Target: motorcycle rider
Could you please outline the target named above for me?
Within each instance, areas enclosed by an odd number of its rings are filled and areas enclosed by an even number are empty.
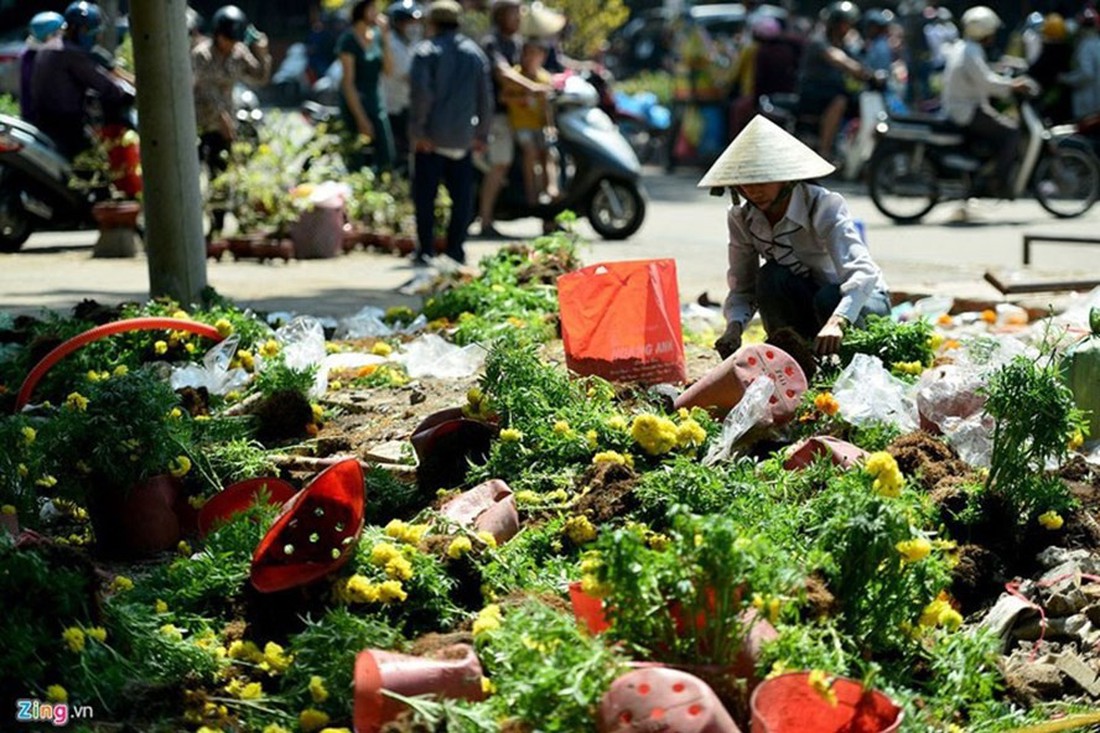
[[[945,51],[945,65],[942,99],[944,113],[956,124],[965,128],[970,134],[986,141],[996,150],[994,174],[986,181],[983,193],[996,197],[1011,196],[1010,178],[1020,139],[1020,131],[1016,122],[995,110],[990,103],[990,95],[1008,97],[1014,92],[1026,92],[1034,88],[1034,83],[1026,78],[1013,78],[993,72],[986,61],[985,48],[992,44],[996,33],[1003,23],[998,15],[988,6],[976,6],[967,10],[962,17],[964,38]]]
[[[250,25],[244,12],[236,6],[228,5],[217,9],[212,18],[211,37],[199,41],[192,50],[194,97],[201,156],[213,176],[226,169],[227,163],[226,156],[236,135],[236,120],[233,93],[234,84],[242,82],[258,85],[264,85],[270,77],[272,66],[267,37]]]
[[[131,86],[101,66],[91,53],[102,24],[100,9],[95,4],[80,0],[69,5],[64,15],[67,26],[61,47],[45,47],[40,49],[35,59],[30,88],[39,129],[51,138],[61,153],[71,158],[90,148],[93,142],[86,128],[85,96],[90,91],[97,93],[105,112],[112,112],[133,97],[134,91]]]
[[[410,150],[408,131],[410,87],[409,77],[413,56],[413,47],[421,39],[421,22],[423,11],[421,5],[413,0],[398,0],[389,5],[386,12],[390,19],[392,74],[383,75],[381,82],[396,153],[396,168],[403,171],[407,169]]]
[[[63,16],[55,12],[43,12],[37,14],[31,19],[30,26],[31,33],[26,40],[26,45],[20,60],[20,92],[19,99],[22,119],[36,125],[31,85],[35,57],[39,50],[46,46],[57,48],[62,44],[61,35],[64,30],[65,22]]]

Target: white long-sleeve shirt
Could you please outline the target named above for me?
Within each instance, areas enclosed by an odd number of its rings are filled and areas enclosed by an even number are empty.
[[[730,206],[728,213],[729,242],[727,282],[730,290],[722,309],[728,323],[747,324],[757,310],[756,281],[761,257],[789,268],[796,274],[809,276],[819,285],[836,284],[840,286],[841,298],[834,313],[854,323],[872,292],[888,290],[881,270],[873,261],[842,196],[815,184],[799,183],[794,187],[786,213],[773,227],[761,211],[747,202]]]
[[[997,74],[987,64],[982,46],[974,40],[956,41],[945,50],[945,69],[943,79],[942,106],[947,116],[958,125],[968,125],[972,120],[977,109],[981,107],[989,107],[989,96],[1007,97],[1011,92],[1013,81],[1010,77]]]

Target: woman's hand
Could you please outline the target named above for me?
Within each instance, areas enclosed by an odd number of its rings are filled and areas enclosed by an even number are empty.
[[[843,334],[843,329],[847,322],[843,317],[833,314],[815,337],[814,347],[817,355],[826,355],[836,353],[839,349]]]
[[[729,357],[740,347],[742,340],[742,326],[738,323],[730,323],[727,327],[726,331],[715,341],[714,346],[723,360]]]
[[[358,122],[357,128],[360,136],[373,140],[375,131],[373,126],[369,119],[363,119]]]

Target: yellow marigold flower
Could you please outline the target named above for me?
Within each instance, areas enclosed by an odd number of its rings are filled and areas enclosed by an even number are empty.
[[[338,380],[331,380],[328,386],[329,390],[334,391],[339,391],[343,386],[342,382]]]
[[[86,411],[89,401],[86,397],[77,392],[72,392],[67,396],[65,404],[67,408],[79,411]]]
[[[413,576],[413,568],[411,563],[405,556],[398,556],[389,561],[385,566],[385,571],[388,577],[400,580],[410,580]]]
[[[477,538],[483,542],[488,547],[492,549],[497,547],[497,541],[495,537],[491,532],[485,531],[481,531],[476,533]]]
[[[105,643],[107,636],[107,632],[105,628],[101,627],[93,627],[87,630],[87,636],[100,643]]]
[[[132,590],[134,586],[133,582],[128,576],[119,575],[114,578],[110,586],[110,590],[114,592],[126,592]]]
[[[595,448],[598,444],[598,433],[593,429],[589,429],[586,433],[585,437],[586,441],[590,448]]]
[[[0,514],[10,516],[14,516],[17,512],[16,506],[9,504],[5,504],[2,506],[0,506]]]
[[[156,599],[154,606],[155,612],[158,614],[163,614],[167,613],[169,609],[167,603],[160,599]]]
[[[516,504],[522,506],[540,503],[540,497],[538,493],[532,490],[521,490],[515,493]]]
[[[621,431],[627,429],[627,423],[624,417],[620,415],[614,415],[607,419],[606,423],[607,427],[613,430]]]
[[[521,430],[510,428],[505,428],[500,431],[499,436],[500,440],[507,443],[516,442],[520,442],[523,438],[523,434]]]
[[[397,580],[386,580],[378,585],[378,600],[383,603],[389,603],[393,601],[402,602],[407,599],[407,594],[403,587],[401,582]]]
[[[885,471],[897,471],[898,469],[896,461],[892,455],[884,451],[878,451],[870,455],[866,460],[864,466],[865,470],[871,475],[876,477]]]
[[[329,693],[325,687],[323,677],[314,675],[311,676],[308,688],[312,699],[314,703],[323,703],[329,697]]]
[[[815,669],[810,671],[808,678],[808,683],[814,690],[819,695],[831,706],[835,706],[838,704],[836,692],[832,688],[833,681],[823,670]]]
[[[902,557],[905,562],[912,563],[918,562],[928,556],[932,548],[931,541],[921,537],[897,542],[895,547]]]
[[[658,455],[669,452],[677,443],[677,426],[670,419],[651,414],[642,414],[633,419],[630,429],[631,436],[649,455]]]
[[[322,711],[310,708],[300,712],[299,717],[299,725],[304,733],[314,733],[321,730],[330,721],[330,717]]]
[[[1084,441],[1084,435],[1080,429],[1076,429],[1071,436],[1068,442],[1067,447],[1069,451],[1075,451],[1083,445]]]
[[[270,724],[263,728],[262,733],[292,733],[288,729],[276,724]]]
[[[593,457],[592,462],[595,466],[601,463],[610,463],[620,465],[627,465],[627,460],[624,455],[616,451],[604,451],[595,454]]]
[[[265,645],[263,653],[264,662],[272,673],[280,673],[285,672],[292,662],[292,657],[286,654],[284,648],[280,645],[274,642],[269,641]]]
[[[567,436],[571,434],[572,430],[567,420],[557,420],[553,426],[553,432],[557,434]]]
[[[253,353],[248,350],[238,350],[236,356],[240,363],[241,367],[245,369],[248,372],[253,372],[255,369],[255,362]]]
[[[370,563],[377,567],[384,567],[393,559],[401,556],[400,550],[392,544],[385,542],[380,542],[372,547],[370,558]]]
[[[154,350],[155,354],[160,355],[164,355],[168,350],[168,345],[166,341],[162,340],[157,340],[154,344]]]
[[[377,586],[369,581],[364,576],[356,574],[349,578],[346,583],[344,588],[344,592],[348,601],[355,603],[373,603],[379,601],[379,590]]]
[[[995,311],[991,309],[987,309],[982,311],[981,315],[981,319],[988,324],[995,324],[997,321],[997,315]]]
[[[452,540],[447,549],[446,554],[452,559],[457,559],[468,553],[472,550],[472,542],[468,537],[462,536]]]
[[[649,532],[646,536],[646,544],[652,549],[658,551],[662,551],[666,549],[672,540],[666,535],[661,533]]]
[[[190,507],[196,510],[200,509],[204,506],[207,501],[207,497],[198,495],[188,497],[187,501]]]
[[[23,439],[25,445],[29,445],[33,444],[37,436],[36,430],[32,427],[28,426],[24,426],[21,431]]]
[[[228,645],[227,654],[231,659],[236,659],[256,663],[263,661],[264,655],[260,651],[257,645],[251,641],[235,640]]]
[[[406,531],[407,525],[404,521],[397,519],[393,519],[384,527],[384,534],[394,539],[403,540]]]
[[[472,634],[476,638],[483,634],[500,628],[502,620],[502,613],[499,605],[495,604],[489,604],[480,611],[474,622],[472,629]]]
[[[593,597],[602,599],[610,595],[611,590],[611,586],[605,583],[601,583],[595,575],[586,574],[581,577],[581,590],[585,593]]]
[[[961,615],[952,606],[943,592],[923,609],[918,622],[921,626],[928,627],[941,626],[950,630],[954,630],[961,626],[962,620]]]
[[[315,403],[311,404],[312,417],[314,422],[319,424],[323,421],[324,415],[324,411],[322,407]]]
[[[1038,521],[1045,529],[1053,531],[1059,530],[1064,525],[1064,519],[1059,513],[1053,510],[1049,510],[1038,517]]]
[[[223,733],[222,729],[203,725],[195,733]]]
[[[253,700],[260,699],[263,695],[263,690],[261,682],[253,682],[243,686],[240,691],[239,698],[243,700]]]
[[[896,472],[884,473],[874,480],[872,488],[876,493],[887,498],[896,498],[900,496],[903,480],[900,473]]]
[[[169,412],[167,416],[170,419],[174,420],[178,420],[182,418],[183,414],[182,410],[178,407],[173,407]]]
[[[216,321],[214,325],[215,328],[222,337],[225,338],[232,334],[234,330],[233,324],[229,320],[222,318]]]
[[[496,687],[492,680],[488,678],[483,676],[481,679],[481,687],[483,694],[490,695],[496,692]]]
[[[266,358],[270,358],[276,356],[280,350],[280,343],[275,339],[269,339],[259,347],[259,351],[262,356]]]
[[[50,685],[46,688],[46,698],[51,702],[67,702],[68,698],[67,690],[63,686],[56,684]]]
[[[66,644],[71,652],[81,652],[85,647],[86,640],[84,632],[79,627],[68,627],[62,634],[62,639]]]
[[[112,372],[112,376],[116,377],[120,377],[124,376],[128,374],[128,367],[124,364],[118,364]]]
[[[25,464],[21,463],[17,465],[17,471],[18,475],[22,478],[26,478],[29,474],[29,470]]]
[[[178,554],[185,557],[189,557],[193,554],[193,550],[190,544],[185,540],[181,540],[178,544],[176,549]]]
[[[706,440],[706,433],[704,429],[698,422],[691,418],[687,418],[682,421],[677,428],[677,433],[676,442],[678,447],[686,448],[702,446]]]
[[[597,529],[585,515],[579,515],[568,518],[563,528],[563,533],[576,545],[583,545],[596,539],[597,535]]]
[[[185,320],[190,318],[189,314],[185,310],[181,309],[177,309],[172,312],[170,317]]]
[[[180,478],[186,475],[192,469],[192,463],[189,457],[185,455],[180,455],[173,459],[169,463],[169,473],[176,478]]]
[[[387,357],[391,355],[393,351],[392,345],[384,341],[378,341],[371,347],[371,353],[378,356]]]
[[[816,409],[826,415],[831,416],[836,415],[839,410],[839,404],[835,397],[829,392],[823,392],[816,395],[814,399],[814,405]]]
[[[938,351],[947,338],[941,334],[937,332],[929,336],[927,344],[931,350]]]
[[[937,318],[937,322],[939,326],[946,327],[951,327],[954,323],[953,318],[948,314],[944,313]]]
[[[169,623],[163,625],[159,628],[159,632],[171,640],[178,641],[182,640],[182,633],[180,629],[173,624]]]

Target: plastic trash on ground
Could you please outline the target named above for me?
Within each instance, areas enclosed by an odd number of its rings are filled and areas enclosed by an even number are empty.
[[[476,373],[484,363],[487,353],[483,346],[476,344],[461,346],[451,344],[436,334],[426,334],[405,345],[402,353],[395,356],[394,360],[404,365],[407,372],[411,378],[432,377],[446,379],[453,379],[469,377]]]
[[[753,381],[738,404],[731,410],[724,420],[722,432],[717,442],[711,446],[703,461],[704,465],[709,466],[728,460],[733,456],[734,444],[756,425],[770,425],[772,420],[770,400],[775,394],[776,386],[770,377],[762,376]]]
[[[975,468],[989,468],[992,449],[992,437],[995,424],[994,419],[982,411],[965,419],[949,418],[945,421],[944,433],[948,443],[955,449],[961,459]]]
[[[283,356],[288,367],[300,371],[308,369],[315,365],[318,367],[314,384],[307,395],[312,398],[318,398],[326,392],[328,383],[328,373],[324,365],[326,354],[324,329],[319,319],[307,316],[299,316],[277,330],[275,335],[282,347]]]
[[[380,365],[386,362],[387,358],[378,355],[358,352],[341,352],[327,355],[324,360],[323,367],[330,372],[334,370],[351,370],[373,365]]]
[[[875,423],[893,424],[904,432],[914,431],[919,426],[913,387],[889,373],[878,358],[864,354],[857,354],[836,380],[832,392],[840,407],[840,415],[853,425],[864,426]]]
[[[231,336],[209,350],[204,357],[202,364],[188,364],[174,369],[170,377],[170,384],[173,390],[188,388],[196,389],[205,388],[210,394],[223,395],[242,388],[247,385],[251,378],[248,372],[242,368],[228,368],[236,353],[240,342],[237,336]]]
[[[917,383],[916,401],[922,428],[932,431],[933,427],[941,432],[946,432],[946,421],[951,418],[958,420],[966,418],[982,410],[986,397],[979,391],[985,382],[982,371],[971,364],[944,364],[925,371]]]
[[[401,328],[394,328],[384,321],[385,310],[374,306],[366,306],[352,316],[340,320],[336,333],[337,338],[351,339],[388,337],[397,334],[412,334],[421,330],[427,325],[427,318],[422,314],[418,315],[412,322]]]
[[[709,331],[719,334],[723,332],[726,324],[724,316],[718,308],[707,307],[694,302],[681,305],[681,319],[682,329],[686,332],[701,333]]]

